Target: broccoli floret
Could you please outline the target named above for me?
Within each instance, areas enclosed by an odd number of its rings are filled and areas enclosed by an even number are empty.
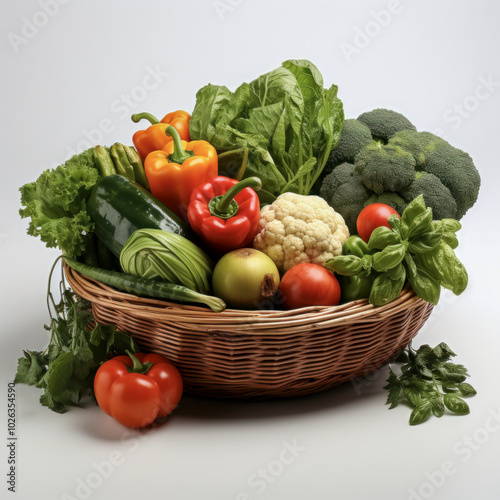
[[[357,119],[369,128],[374,139],[379,139],[386,143],[398,132],[402,130],[416,130],[415,126],[405,117],[401,114],[395,111],[379,108],[368,112],[362,113]]]
[[[362,123],[354,118],[345,120],[343,129],[337,146],[331,153],[325,168],[329,174],[333,167],[345,162],[350,163],[354,163],[354,158],[361,150],[365,146],[369,144],[373,141],[370,130]]]
[[[354,163],[354,159],[364,146],[370,144],[373,140],[369,129],[356,119],[348,119],[344,121],[344,125],[337,147],[332,150],[326,163],[323,171],[311,190],[311,194],[318,194],[324,178],[330,173],[339,165],[343,163]]]
[[[364,148],[356,157],[355,162],[356,171],[361,175],[366,187],[379,195],[386,191],[397,192],[407,188],[411,183],[415,176],[415,167],[416,163],[413,155],[398,146],[389,145],[384,145],[379,142],[375,142]]]
[[[389,144],[401,147],[412,154],[415,158],[417,170],[425,170],[426,152],[435,148],[441,141],[446,142],[445,140],[429,132],[418,132],[414,130],[403,130],[394,135],[389,141]]]
[[[476,201],[478,197],[480,185],[480,176],[470,156],[466,153],[452,146],[445,142],[445,144],[440,143],[434,149],[426,152],[425,171],[432,174],[439,178],[444,185],[448,188],[455,200],[457,205],[457,219],[461,219],[467,211]]]
[[[320,196],[326,200],[333,209],[342,215],[352,235],[356,233],[356,222],[358,214],[364,207],[366,202],[372,194],[364,185],[360,175],[356,173],[354,165],[347,163],[343,163],[334,169],[332,173],[328,174],[323,181],[320,190]]]
[[[450,191],[435,175],[425,172],[417,172],[413,183],[405,190],[400,193],[406,202],[408,203],[420,195],[423,195],[426,206],[431,207],[433,211],[433,219],[451,218],[455,219],[457,216],[457,204]]]
[[[386,192],[381,194],[374,194],[365,202],[365,206],[375,203],[380,203],[385,204],[390,206],[400,214],[402,214],[408,203],[397,193],[391,192]]]
[[[402,131],[397,134],[389,141],[389,145],[397,145],[412,153],[416,161],[416,169],[435,175],[450,192],[456,203],[456,218],[460,220],[470,207],[477,201],[480,185],[480,176],[470,156],[459,149],[452,146],[444,139],[429,132],[422,132]],[[431,186],[431,182],[426,182],[426,186]]]

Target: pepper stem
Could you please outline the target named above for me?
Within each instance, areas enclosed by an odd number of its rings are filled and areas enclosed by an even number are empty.
[[[160,123],[160,122],[155,116],[150,113],[146,112],[142,112],[142,113],[133,114],[131,117],[132,121],[136,123],[140,121],[142,119],[146,119],[153,125]]]
[[[228,219],[234,216],[238,211],[238,204],[234,198],[240,192],[245,188],[250,187],[257,191],[262,188],[262,182],[260,178],[256,177],[248,177],[235,184],[223,195],[212,198],[209,203],[209,209],[212,215],[224,219]]]
[[[168,156],[168,160],[173,163],[176,163],[180,165],[187,159],[195,155],[194,153],[183,149],[182,142],[179,133],[173,126],[168,125],[165,130],[166,135],[172,137],[174,144],[174,151]]]
[[[127,367],[129,373],[135,373],[146,374],[153,365],[153,363],[151,362],[144,363],[144,364],[139,361],[137,357],[128,350],[126,350],[126,354],[129,356],[133,363],[132,367]]]

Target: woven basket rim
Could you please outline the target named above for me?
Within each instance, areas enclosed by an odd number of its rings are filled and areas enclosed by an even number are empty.
[[[191,322],[195,323],[201,320],[206,324],[221,326],[237,323],[252,324],[258,324],[260,328],[274,328],[288,325],[297,327],[311,323],[311,319],[324,325],[356,323],[381,320],[396,313],[400,310],[419,306],[424,300],[417,295],[408,284],[396,299],[382,306],[373,306],[366,298],[333,306],[311,306],[292,310],[270,309],[235,309],[227,308],[221,312],[213,312],[208,307],[179,303],[161,299],[142,297],[118,290],[91,278],[86,277],[63,263],[64,271],[70,286],[76,293],[91,302],[97,301],[112,304],[114,309],[126,311],[133,308],[135,316],[149,318],[156,316],[163,317],[167,314],[173,321],[177,316],[181,322]]]

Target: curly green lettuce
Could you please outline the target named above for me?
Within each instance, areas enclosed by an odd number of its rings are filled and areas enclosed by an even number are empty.
[[[27,234],[38,237],[50,248],[58,248],[70,257],[78,257],[84,253],[86,246],[86,236],[94,232],[94,225],[90,217],[87,213],[87,201],[91,191],[99,177],[94,160],[93,147],[81,153],[74,156],[58,167],[44,171],[36,181],[20,186],[22,208],[19,212],[22,218],[30,218]]]

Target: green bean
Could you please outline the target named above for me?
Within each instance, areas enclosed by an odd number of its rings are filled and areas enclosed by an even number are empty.
[[[90,266],[65,256],[64,257],[65,262],[74,270],[87,277],[129,293],[144,297],[150,297],[174,300],[182,302],[201,303],[207,305],[213,312],[219,312],[225,309],[226,305],[220,298],[199,293],[181,285],[174,284],[154,279],[146,279],[128,275],[123,273]]]

